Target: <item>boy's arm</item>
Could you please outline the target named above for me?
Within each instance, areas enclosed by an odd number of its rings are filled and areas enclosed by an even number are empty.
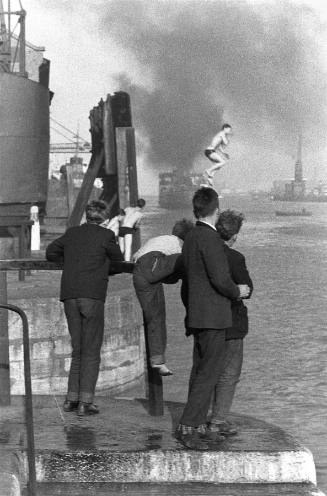
[[[46,258],[48,261],[57,262],[63,262],[64,258],[64,241],[65,235],[55,240],[51,243],[50,243],[46,249]]]
[[[138,228],[141,222],[141,220],[143,216],[143,215],[144,214],[140,213],[134,225],[134,228]]]
[[[107,231],[106,231],[108,235],[108,239],[105,245],[106,255],[107,253],[108,258],[113,261],[123,261],[124,259],[123,255],[121,252],[119,245],[116,243],[115,236],[114,232],[108,229]]]
[[[238,254],[237,258],[232,264],[232,276],[235,283],[240,284],[245,284],[250,287],[250,292],[246,299],[248,299],[251,297],[253,290],[253,283],[248,271],[246,264],[245,258],[242,254]]]
[[[222,242],[217,235],[217,239],[214,243],[212,239],[209,239],[204,248],[201,250],[208,277],[213,287],[221,294],[230,299],[236,299],[240,297],[240,290],[236,284],[232,281],[227,259]]]

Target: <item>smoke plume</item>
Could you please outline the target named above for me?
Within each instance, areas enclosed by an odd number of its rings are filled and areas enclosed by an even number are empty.
[[[144,132],[150,143],[150,160],[155,166],[178,165],[190,168],[197,155],[208,143],[220,124],[218,106],[225,107],[238,123],[243,140],[249,147],[262,141],[262,146],[288,148],[300,129],[304,130],[304,135],[317,140],[322,136],[321,128],[326,126],[326,74],[320,61],[320,40],[327,29],[308,7],[287,0],[263,3],[252,3],[239,0],[166,1],[112,0],[108,5],[106,13],[102,15],[103,22],[102,29],[126,50],[150,76],[151,84],[137,83],[129,73],[117,75],[118,87],[129,92],[132,99],[134,124]]]

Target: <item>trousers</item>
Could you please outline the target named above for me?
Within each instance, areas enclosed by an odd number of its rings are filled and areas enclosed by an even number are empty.
[[[100,300],[85,298],[78,298],[64,300],[64,308],[71,340],[72,348],[71,363],[68,382],[68,386],[67,399],[71,401],[79,401],[87,403],[92,403],[94,399],[95,388],[99,372],[101,346],[103,341],[104,327],[104,302]]]
[[[214,393],[211,422],[214,422],[218,423],[226,420],[226,416],[230,411],[236,388],[236,386],[239,381],[241,373],[243,360],[243,339],[234,339],[230,340],[227,340],[225,344],[225,357],[223,370],[219,377],[215,386]]]
[[[226,329],[219,330],[215,329],[193,329],[194,344],[193,349],[193,364],[190,376],[188,399],[181,418],[180,423],[187,426],[196,427],[206,423],[210,403],[214,388],[223,369],[225,352],[225,341]]]
[[[164,291],[162,281],[174,273],[176,261],[180,255],[165,255],[160,252],[149,252],[138,259],[135,266],[133,274],[133,283],[137,297],[143,312],[143,316],[146,340],[151,366],[165,363],[165,353],[167,341],[166,316],[166,312]],[[172,283],[177,281],[168,281]]]

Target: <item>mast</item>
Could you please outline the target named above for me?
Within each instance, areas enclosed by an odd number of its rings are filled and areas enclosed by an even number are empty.
[[[28,77],[26,70],[26,51],[25,24],[26,12],[22,7],[21,3],[19,0],[20,10],[15,11],[11,9],[11,0],[7,0],[7,11],[4,11],[3,4],[3,0],[0,0],[0,72],[12,72],[24,77]],[[19,35],[14,34],[15,29],[11,32],[11,16],[13,15],[18,16],[18,21],[15,27],[19,24]],[[18,63],[18,71],[14,69],[17,61]],[[11,44],[13,39],[13,51],[12,53]],[[7,15],[7,24],[6,26],[5,15]]]
[[[2,0],[0,0],[0,72],[10,72],[10,67],[11,59],[10,55],[9,38],[6,24],[5,19],[5,15]]]

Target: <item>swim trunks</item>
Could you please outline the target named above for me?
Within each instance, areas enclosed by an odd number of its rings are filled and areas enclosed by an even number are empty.
[[[216,151],[213,149],[205,149],[204,153],[207,158],[209,158],[212,153]]]
[[[120,227],[119,230],[119,237],[123,237],[127,234],[134,234],[136,230],[135,228],[125,227]]]

